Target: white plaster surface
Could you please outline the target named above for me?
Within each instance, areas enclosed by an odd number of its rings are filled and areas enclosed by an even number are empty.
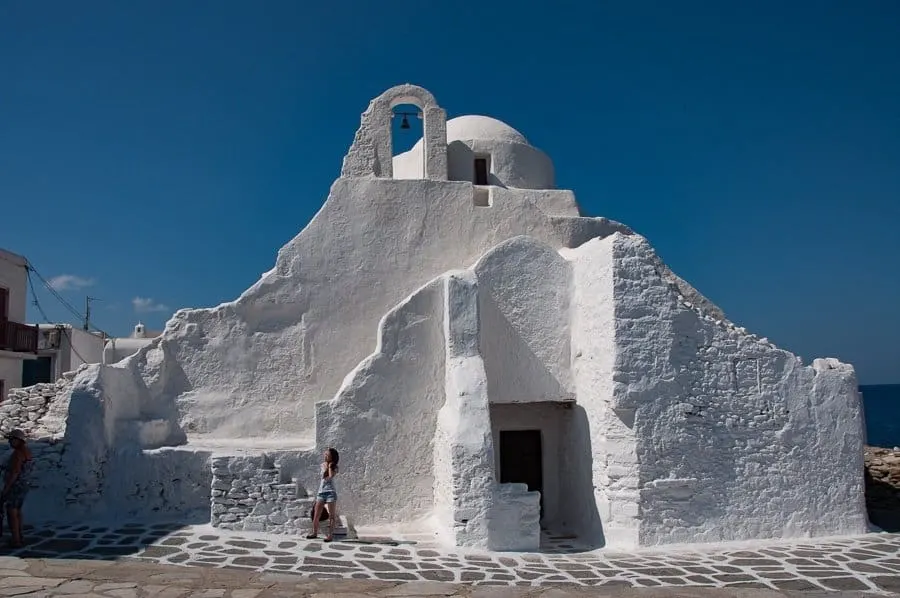
[[[190,437],[209,436],[223,438],[313,436],[314,402],[334,396],[344,377],[372,350],[379,319],[401,299],[445,271],[473,263],[489,248],[515,235],[526,234],[556,247],[577,245],[588,238],[627,228],[603,219],[550,217],[526,196],[518,198],[512,190],[500,190],[489,210],[473,206],[473,186],[466,183],[355,178],[338,179],[325,205],[301,234],[280,251],[276,268],[234,302],[209,309],[179,311],[169,323],[161,338],[153,342],[171,361],[170,366],[179,379],[158,398],[177,404],[181,424]]]
[[[480,349],[485,362],[491,403],[516,403],[569,400],[574,399],[571,372],[569,300],[571,289],[571,267],[554,249],[527,237],[517,237],[501,244],[480,260],[474,268],[478,281],[481,330]]]
[[[497,490],[493,462],[487,381],[484,365],[479,349],[479,325],[477,281],[473,272],[452,272],[444,280],[445,304],[444,333],[446,357],[444,388],[445,401],[440,412],[434,446],[436,479],[435,496],[438,531],[443,539],[454,545],[487,547],[490,543],[491,517]]]
[[[488,184],[513,188],[550,190],[555,188],[555,174],[552,162],[547,155],[530,145],[523,135],[508,125],[491,117],[476,115],[465,115],[446,121],[447,165],[447,178],[452,181],[474,182],[474,162],[476,157],[488,159],[489,171]],[[393,157],[393,178],[404,179],[422,178],[424,159],[423,141],[419,141],[408,151]]]
[[[4,381],[4,386],[2,394],[0,394],[0,401],[5,401],[11,388],[21,387],[22,381],[22,359],[11,352],[0,351],[0,380]]]
[[[76,328],[69,329],[69,340],[71,344],[68,364],[62,365],[62,371],[73,371],[86,364],[93,364],[101,362],[104,342],[102,338],[92,333]]]
[[[51,357],[51,374],[54,379],[58,379],[66,372],[75,371],[83,365],[101,363],[103,355],[104,340],[100,336],[67,324],[43,324],[39,326],[41,333],[47,337],[58,335],[59,341],[55,347],[51,346],[39,351],[39,355]]]
[[[135,326],[133,332],[129,337],[119,338],[111,338],[107,340],[104,346],[102,356],[102,363],[107,364],[115,363],[138,352],[141,349],[151,344],[153,339],[162,334],[157,331],[148,331],[143,323],[139,322]]]
[[[7,314],[0,314],[0,318],[6,317],[10,321],[25,323],[27,295],[27,272],[25,267],[27,263],[26,258],[0,248],[0,288],[5,288],[8,292]],[[4,382],[0,401],[4,400],[10,389],[21,386],[22,380],[22,355],[18,355],[12,352],[0,351],[0,379]]]
[[[375,352],[349,374],[334,399],[317,405],[317,438],[321,446],[337,446],[343,455],[337,480],[341,504],[361,520],[413,520],[430,516],[433,506],[434,481],[431,448],[439,409],[443,403],[444,355],[442,349],[443,295],[440,281],[435,281],[417,291],[384,317],[378,327],[379,335]]]
[[[9,320],[21,323],[25,322],[27,300],[27,275],[26,266],[27,262],[24,257],[5,250],[0,249],[0,287],[6,288],[9,293],[9,301],[6,314],[0,314],[0,317],[6,316]]]
[[[573,433],[585,438],[582,449],[570,452],[566,456],[564,469],[573,480],[584,479],[586,471],[590,471],[591,483],[582,483],[572,496],[571,511],[581,514],[579,537],[591,544],[622,546],[638,545],[638,464],[633,433],[627,424],[632,414],[627,411],[620,411],[625,421],[616,414],[612,403],[616,384],[614,376],[617,350],[615,337],[616,305],[613,290],[615,283],[615,262],[611,249],[614,237],[590,241],[576,250],[563,253],[570,259],[573,269],[572,347],[573,369],[578,407],[581,417],[572,422]]]
[[[572,254],[612,254],[612,302],[616,319],[604,323],[613,326],[615,357],[610,383],[600,385],[608,402],[603,416],[616,441],[607,447],[606,477],[601,476],[600,494],[607,493],[601,513],[617,528],[607,544],[636,545],[778,537],[800,537],[833,533],[863,533],[867,524],[864,504],[861,407],[853,368],[830,359],[804,367],[798,358],[697,308],[661,275],[660,261],[643,237],[617,235],[589,243]],[[609,353],[587,340],[575,350],[583,361]],[[589,363],[584,373],[606,374]],[[598,330],[599,326],[582,322],[580,328]]]
[[[116,363],[136,353],[141,349],[150,345],[154,339],[140,338],[118,338],[108,340],[105,344],[102,356],[102,362],[108,364]]]
[[[408,85],[391,89],[372,101],[324,206],[299,235],[280,250],[275,267],[232,303],[177,312],[162,335],[117,364],[87,367],[34,412],[20,402],[0,427],[47,408],[33,420],[43,470],[35,511],[90,516],[153,518],[166,514],[209,521],[239,527],[299,533],[301,498],[315,491],[322,448],[334,445],[342,454],[338,486],[341,511],[360,525],[418,524],[449,544],[491,550],[536,550],[540,542],[539,495],[520,484],[499,484],[495,433],[508,427],[537,426],[545,434],[545,523],[578,534],[581,545],[621,548],[675,543],[862,533],[866,528],[863,488],[862,417],[853,367],[831,360],[817,360],[812,366],[731,324],[717,308],[660,262],[646,240],[614,221],[579,217],[572,191],[554,190],[543,171],[511,149],[507,171],[544,179],[479,187],[450,179],[454,168],[447,133],[481,143],[528,147],[525,138],[504,124],[472,117],[450,127],[430,92]],[[412,101],[425,115],[424,180],[395,180],[390,139],[391,108]]]

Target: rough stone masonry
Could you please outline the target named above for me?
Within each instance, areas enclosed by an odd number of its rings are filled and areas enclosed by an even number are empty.
[[[221,456],[212,458],[211,522],[214,527],[233,530],[292,535],[307,533],[311,527],[310,513],[315,501],[297,480],[283,481],[280,469],[265,455],[255,456]],[[346,535],[346,526],[338,525],[335,531]]]
[[[896,448],[892,449],[868,446],[865,449],[866,471],[866,488],[867,510],[872,523],[889,532],[900,532],[900,449]]]

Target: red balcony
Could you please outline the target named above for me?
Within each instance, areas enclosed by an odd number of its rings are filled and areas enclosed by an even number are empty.
[[[37,353],[38,349],[39,328],[16,322],[0,319],[0,350],[28,353]]]

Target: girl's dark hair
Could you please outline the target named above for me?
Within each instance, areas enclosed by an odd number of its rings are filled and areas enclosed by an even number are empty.
[[[339,454],[337,450],[332,447],[328,447],[327,451],[331,460],[329,465],[333,472],[336,473],[338,472]],[[323,477],[327,476],[327,471],[323,473]]]

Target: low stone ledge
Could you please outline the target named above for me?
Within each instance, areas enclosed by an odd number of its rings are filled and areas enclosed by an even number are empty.
[[[900,532],[900,449],[894,449],[866,446],[865,453],[866,504],[870,521],[885,531],[894,532]]]
[[[255,456],[218,456],[211,460],[212,475],[211,496],[211,524],[215,527],[239,531],[247,531],[289,535],[297,535],[308,532],[311,526],[310,514],[315,502],[295,480],[288,482],[282,479],[281,471],[274,465],[269,457],[263,454]]]

